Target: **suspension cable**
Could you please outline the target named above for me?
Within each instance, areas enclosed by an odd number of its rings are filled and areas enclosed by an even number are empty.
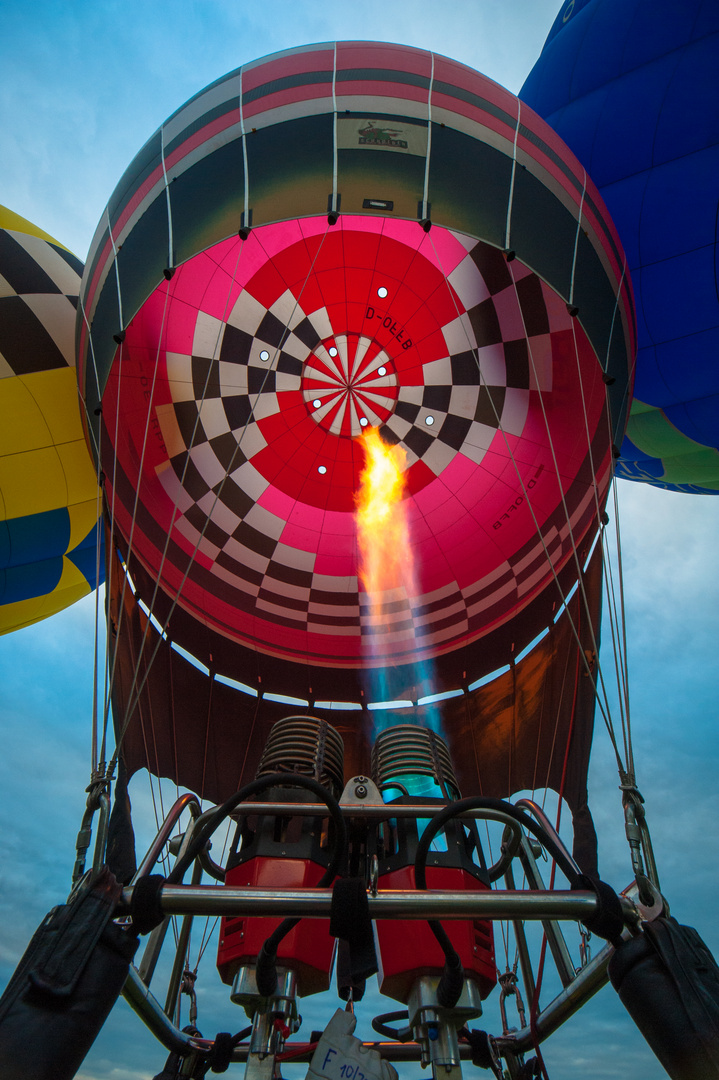
[[[180,598],[183,588],[194,562],[195,556],[211,519],[212,513],[221,496],[224,485],[231,472],[234,459],[240,451],[243,438],[255,416],[255,411],[265,385],[279,357],[284,338],[277,348],[251,406],[224,476],[215,493],[214,500],[208,512],[202,529],[199,534],[163,625],[163,633],[167,630],[171,617]],[[136,670],[123,724],[118,739],[112,762],[114,766],[121,743],[135,709],[137,706],[151,667],[159,649],[162,637],[160,636],[149,659],[144,676],[138,685]],[[329,224],[315,253],[291,315],[286,324],[286,331],[289,332],[289,326],[322,248],[329,229]],[[162,570],[162,562],[155,583],[153,602],[159,588],[159,580]],[[204,396],[209,380],[209,368],[202,395]],[[163,560],[169,543],[170,529],[163,554]],[[173,526],[177,503],[176,499],[172,517]],[[143,647],[149,629],[147,625],[143,639]],[[188,457],[191,446],[187,450]]]

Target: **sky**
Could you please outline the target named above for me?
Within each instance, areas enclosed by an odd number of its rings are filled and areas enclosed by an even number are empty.
[[[84,258],[104,206],[133,155],[167,116],[204,85],[243,63],[277,50],[311,42],[347,38],[390,40],[433,49],[475,67],[517,93],[556,15],[557,0],[458,0],[441,8],[435,0],[371,0],[360,5],[322,0],[267,0],[260,4],[214,0],[64,2],[3,0],[0,42],[0,201],[47,231]],[[678,921],[695,925],[713,950],[719,953],[719,932],[712,914],[718,856],[716,771],[719,734],[716,680],[719,619],[719,498],[675,495],[620,481],[619,488],[637,780],[645,799],[665,894]],[[94,597],[55,618],[0,640],[0,986],[6,981],[41,917],[66,896],[89,774]],[[631,1075],[656,1080],[665,1075],[609,987],[544,1047],[551,1080],[610,1080]],[[165,1054],[121,1001],[79,1072],[80,1080],[148,1080],[161,1070]],[[618,889],[631,879],[618,782],[606,736],[598,723],[590,775],[590,799],[599,835],[601,875]],[[200,1019],[209,1034],[243,1026],[222,987],[209,981],[200,992]],[[141,823],[153,819],[147,790],[132,791],[141,849],[150,836]],[[323,1027],[335,1005],[309,1002],[306,1012],[312,1027]],[[486,1024],[496,1031],[496,1002],[489,1001]]]

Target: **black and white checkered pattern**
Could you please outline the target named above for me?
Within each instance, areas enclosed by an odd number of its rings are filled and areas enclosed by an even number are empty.
[[[83,265],[68,251],[37,236],[16,230],[0,229],[0,376],[18,375],[75,365],[74,327]]]
[[[241,293],[225,325],[201,310],[197,316],[190,355],[168,354],[168,374],[173,401],[160,416],[172,468],[164,472],[161,482],[182,513],[176,527],[210,564],[219,589],[230,586],[241,607],[282,628],[357,638],[369,629],[373,617],[356,578],[326,577],[315,572],[315,552],[289,548],[280,541],[286,522],[257,503],[273,479],[264,476],[253,461],[268,445],[259,422],[280,412],[279,393],[300,391],[305,361],[334,332],[325,308],[306,314],[290,291],[283,293],[268,310],[247,289]],[[458,316],[441,327],[446,353],[422,366],[421,385],[404,385],[399,371],[393,412],[380,430],[386,441],[403,444],[409,468],[419,460],[439,478],[458,452],[479,465],[500,428],[507,436],[522,436],[533,391],[552,389],[552,318],[546,305],[552,299],[534,275],[511,275],[502,253],[476,242],[449,278],[459,300]],[[422,597],[411,613],[405,597],[385,605],[382,629],[372,636],[394,656],[424,650],[430,653],[447,642],[460,640],[508,614],[547,577],[547,550],[553,564],[561,565],[571,548],[569,529],[560,511],[556,521],[547,522],[543,542],[536,536],[486,578],[460,589],[455,582]],[[574,512],[572,526],[581,526],[593,509],[583,503]]]

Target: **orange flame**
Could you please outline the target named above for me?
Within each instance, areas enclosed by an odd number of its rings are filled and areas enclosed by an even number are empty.
[[[370,599],[371,626],[381,626],[384,605],[400,602],[409,606],[410,601],[408,593],[412,579],[411,550],[409,543],[409,532],[403,497],[405,489],[405,452],[399,445],[391,446],[383,442],[376,428],[370,428],[362,434],[361,439],[365,455],[365,466],[360,478],[361,485],[356,497],[356,516],[360,561],[359,574],[365,591]]]

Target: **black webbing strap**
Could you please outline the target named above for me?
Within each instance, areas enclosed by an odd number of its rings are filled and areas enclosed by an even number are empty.
[[[624,926],[624,920],[620,901],[615,891],[606,883],[598,879],[591,878],[586,875],[580,874],[572,876],[571,883],[572,891],[582,890],[595,891],[598,903],[598,909],[594,915],[581,919],[583,923],[590,932],[610,942],[616,947],[621,944],[621,936]]]
[[[343,980],[350,988],[359,984],[378,971],[378,966],[375,952],[374,937],[365,883],[364,878],[355,878],[339,878],[334,883],[330,919],[330,935],[348,943],[349,955],[349,970],[343,973]]]
[[[161,891],[166,879],[161,875],[148,875],[138,879],[133,888],[130,908],[134,930],[141,934],[146,934],[162,923],[164,916],[161,905]]]
[[[232,1060],[233,1052],[236,1042],[235,1036],[228,1032],[220,1032],[216,1034],[212,1048],[208,1057],[208,1060],[211,1071],[215,1073],[222,1073],[227,1071]]]

